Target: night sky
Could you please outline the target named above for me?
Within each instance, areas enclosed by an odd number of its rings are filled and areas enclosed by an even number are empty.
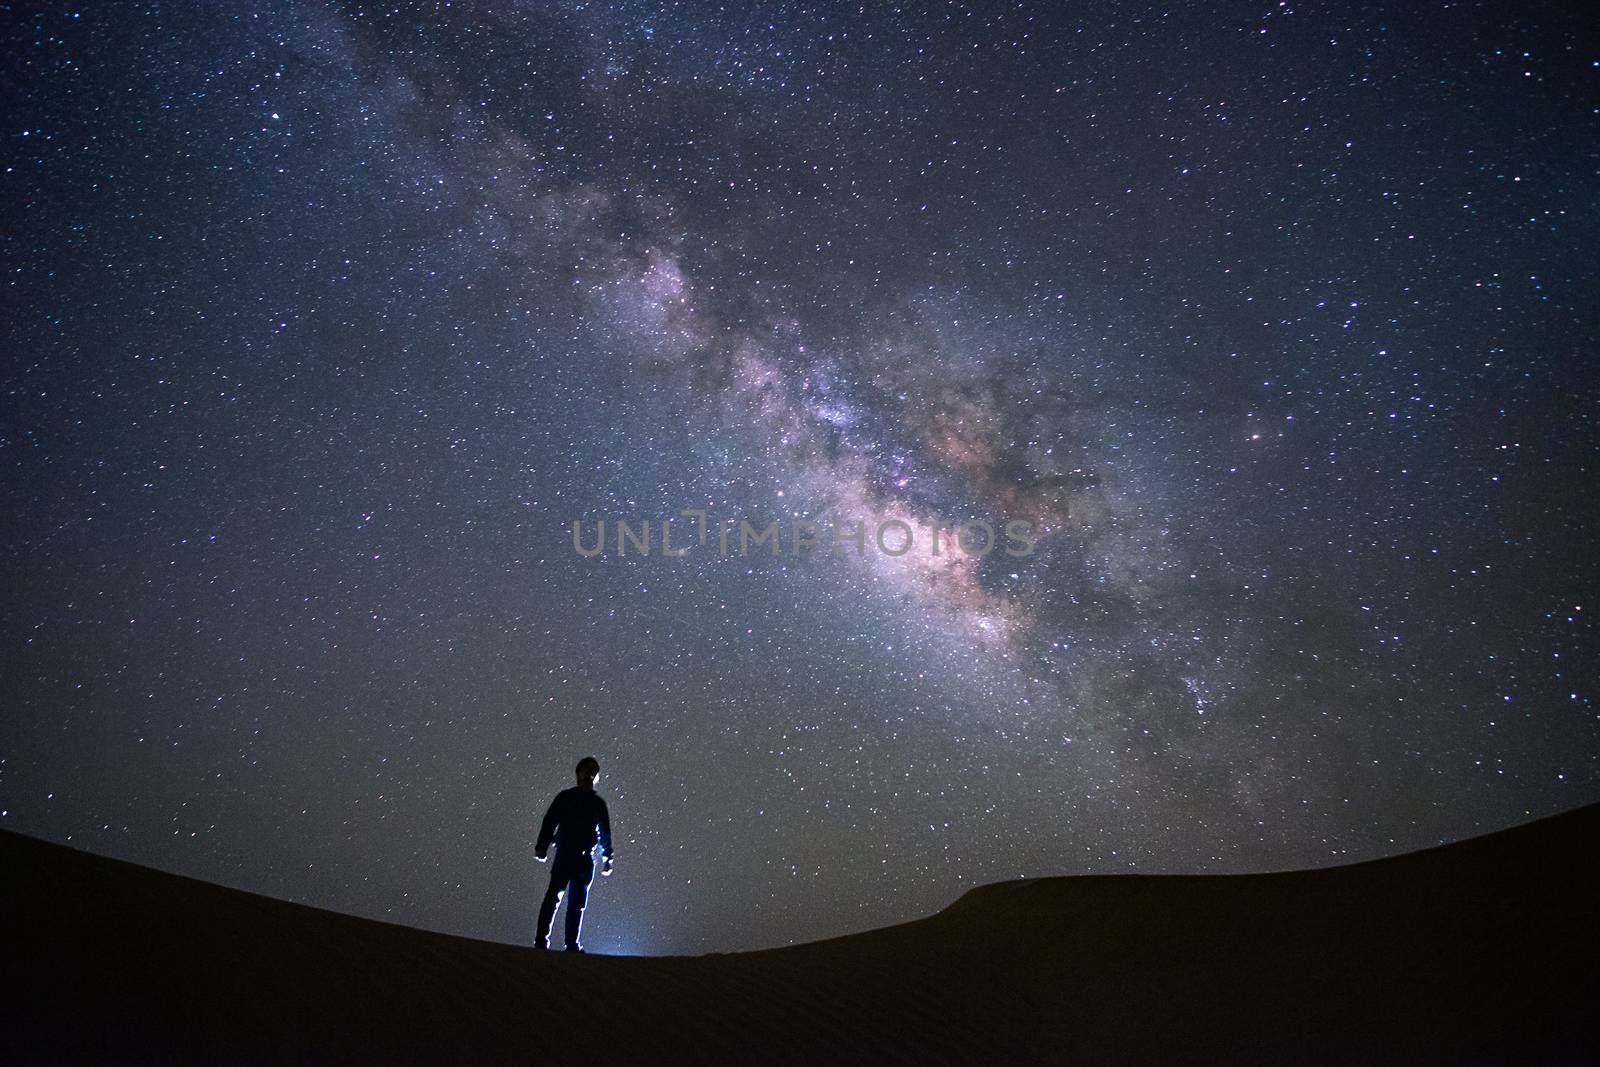
[[[527,944],[548,871],[530,856],[540,814],[581,755],[598,756],[616,833],[617,875],[594,886],[584,941],[597,952],[694,952],[776,946],[919,917],[986,881],[1074,873],[1237,872],[1349,862],[1470,836],[1600,799],[1595,525],[1600,333],[1600,36],[1581,5],[1283,3],[858,5],[256,3],[4,6],[0,412],[0,827],[266,894],[429,928]],[[788,522],[811,517],[926,524],[907,553],[792,550]],[[572,523],[671,519],[679,558],[575,552]],[[1033,521],[1036,550],[1025,556],[926,548],[935,525]],[[780,555],[697,544],[683,510],[783,526]]]

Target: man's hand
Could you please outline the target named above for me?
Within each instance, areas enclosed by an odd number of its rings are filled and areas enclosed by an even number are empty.
[[[612,857],[606,857],[602,859],[600,873],[603,877],[607,877],[611,875],[614,868]]]

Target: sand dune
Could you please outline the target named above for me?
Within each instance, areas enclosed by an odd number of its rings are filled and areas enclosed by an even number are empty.
[[[1459,844],[1385,860],[1320,871],[1232,877],[1084,877],[1005,883],[975,889],[939,915],[900,926],[797,947],[742,954],[667,958],[576,957],[417,931],[230,890],[11,834],[0,835],[6,874],[7,1061],[302,1060],[787,1063],[848,1062],[1593,1062],[1600,1047],[1590,1015],[1600,989],[1595,922],[1600,805]]]

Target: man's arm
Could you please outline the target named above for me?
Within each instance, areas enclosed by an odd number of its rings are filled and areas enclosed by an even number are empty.
[[[607,860],[612,859],[613,854],[611,828],[608,809],[602,798],[599,803],[599,840],[602,856]]]
[[[550,805],[543,819],[535,847],[535,856],[542,860],[545,858],[558,824],[558,808],[560,797],[559,793],[557,797]]]

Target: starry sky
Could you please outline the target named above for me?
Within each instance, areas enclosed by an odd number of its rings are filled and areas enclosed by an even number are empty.
[[[0,827],[280,897],[433,929],[527,944],[547,872],[530,858],[539,815],[581,755],[597,755],[616,833],[617,873],[592,893],[585,942],[603,953],[721,952],[816,939],[921,916],[986,881],[1076,873],[1241,872],[1348,862],[1469,836],[1600,799],[1595,625],[1598,38],[1581,5],[1260,3],[835,5],[644,3],[217,3],[5,6],[0,405]],[[905,521],[921,539],[905,554],[814,551],[722,553],[680,515],[696,508],[715,519]],[[575,552],[572,524],[672,519],[681,556]],[[1033,553],[925,549],[931,531],[969,519],[1035,523]]]

